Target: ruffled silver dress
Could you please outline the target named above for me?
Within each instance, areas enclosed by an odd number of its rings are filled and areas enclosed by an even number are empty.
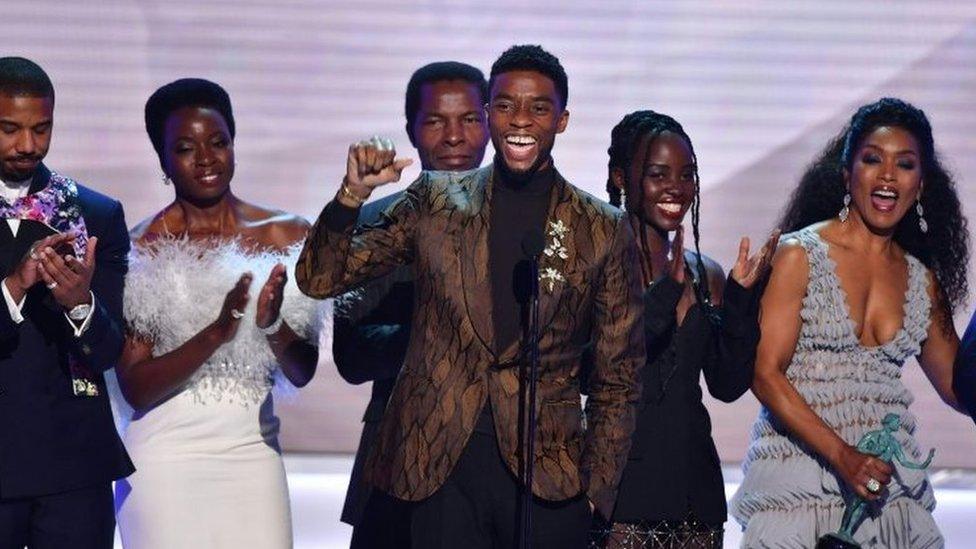
[[[901,415],[903,428],[895,434],[908,459],[917,462],[925,459],[914,437],[916,419],[908,409],[914,398],[901,381],[902,366],[908,358],[918,355],[930,324],[930,306],[926,269],[917,258],[906,254],[910,279],[904,305],[905,316],[902,328],[892,340],[877,347],[866,347],[858,341],[849,308],[826,243],[812,227],[783,237],[783,242],[793,238],[806,250],[809,266],[809,284],[801,310],[802,325],[798,343],[785,375],[814,411],[849,444],[855,445],[866,432],[883,428],[880,422],[888,412]],[[745,479],[730,503],[730,513],[744,527],[743,547],[780,548],[812,548],[820,536],[838,531],[844,511],[842,480],[821,457],[792,435],[771,411],[763,406],[752,430],[751,443],[743,466]],[[931,514],[936,502],[926,472],[906,468],[895,462],[896,472],[883,500],[855,531],[855,538],[864,548],[941,548],[945,544]]]

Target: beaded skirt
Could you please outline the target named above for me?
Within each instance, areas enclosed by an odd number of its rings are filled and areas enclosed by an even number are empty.
[[[681,521],[627,522],[602,523],[595,525],[591,532],[588,548],[595,549],[718,549],[722,547],[724,531],[722,525],[704,524],[690,517]]]

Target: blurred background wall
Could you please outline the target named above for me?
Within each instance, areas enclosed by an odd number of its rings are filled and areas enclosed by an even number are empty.
[[[888,95],[900,96],[922,107],[932,119],[937,145],[956,175],[966,210],[976,197],[976,3],[938,0],[877,2],[869,0],[765,1],[698,0],[674,2],[493,1],[168,0],[24,1],[0,0],[4,21],[3,55],[24,55],[42,64],[57,88],[56,127],[48,165],[124,202],[130,226],[170,202],[172,188],[161,185],[159,165],[143,129],[143,102],[156,87],[182,76],[200,76],[220,82],[231,93],[237,122],[235,191],[243,198],[313,217],[338,188],[348,143],[373,134],[392,136],[403,155],[414,154],[403,131],[403,92],[412,70],[430,61],[452,59],[473,63],[487,72],[498,54],[513,43],[539,43],[560,57],[569,75],[570,124],[553,149],[558,168],[572,183],[603,197],[610,128],[627,112],[644,107],[671,114],[684,124],[697,149],[703,184],[703,250],[729,267],[741,235],[761,239],[769,230],[803,168],[860,104]],[[317,378],[310,386],[281,404],[284,446],[291,451],[348,452],[355,449],[368,388],[348,386],[337,375],[328,353],[324,353]],[[905,378],[915,395],[922,445],[938,446],[937,465],[976,467],[976,433],[971,422],[942,405],[914,362],[906,365]],[[758,404],[749,394],[734,405],[709,403],[720,453],[727,462],[740,460]],[[961,330],[972,309],[968,306],[957,319]]]

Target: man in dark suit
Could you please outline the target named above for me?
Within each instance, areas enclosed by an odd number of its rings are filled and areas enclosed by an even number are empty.
[[[0,314],[0,547],[109,549],[113,546],[114,518],[111,483],[134,470],[116,432],[102,372],[113,366],[123,345],[122,292],[129,243],[121,204],[48,170],[41,162],[48,151],[53,123],[54,89],[41,67],[21,57],[0,57],[0,254],[3,302]]]
[[[351,384],[373,381],[371,398],[362,420],[364,425],[341,518],[354,527],[351,548],[369,547],[366,536],[381,530],[394,537],[407,532],[406,517],[396,509],[387,509],[364,518],[362,514],[372,489],[363,478],[363,464],[376,439],[379,423],[406,354],[413,303],[413,278],[410,266],[401,266],[389,274],[336,301],[333,354],[340,375]],[[481,71],[470,65],[449,61],[428,64],[415,71],[407,86],[405,105],[406,133],[417,150],[423,170],[462,171],[480,167],[489,138],[483,108],[487,100],[487,83]],[[359,214],[359,223],[375,223],[386,208],[402,196],[403,190],[364,205]]]
[[[953,381],[953,390],[958,400],[976,422],[976,314],[974,314],[962,339],[956,357]]]
[[[409,508],[413,547],[515,547],[523,462],[534,460],[531,548],[585,548],[593,508],[609,518],[634,429],[644,355],[642,295],[634,234],[622,212],[570,185],[555,169],[551,153],[557,134],[564,132],[569,120],[567,76],[558,59],[538,46],[514,46],[501,55],[492,68],[489,84],[488,127],[496,154],[493,165],[467,172],[424,172],[375,224],[355,226],[359,208],[377,186],[394,181],[411,161],[398,159],[391,143],[377,138],[350,146],[346,173],[336,198],[327,204],[310,233],[295,270],[296,283],[307,295],[323,298],[342,294],[408,263],[414,271],[415,306],[407,354],[365,466],[366,479],[376,488],[367,515],[378,492]],[[534,452],[526,457],[523,392],[526,366],[524,332],[527,309],[523,285],[532,285],[521,244],[543,239],[545,250],[539,257],[539,367]],[[580,398],[580,357],[591,344],[593,357],[584,427]]]

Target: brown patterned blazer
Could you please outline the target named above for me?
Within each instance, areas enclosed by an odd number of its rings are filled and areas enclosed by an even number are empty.
[[[499,446],[510,471],[517,472],[519,368],[506,366],[519,358],[518,341],[497,356],[494,352],[488,240],[493,167],[464,172],[424,172],[376,224],[338,230],[335,218],[343,207],[334,202],[326,206],[307,239],[296,269],[296,281],[303,292],[320,299],[341,294],[408,262],[413,264],[416,288],[411,337],[405,361],[381,425],[379,440],[365,467],[368,482],[404,500],[423,500],[440,487],[452,471],[487,400],[491,398]],[[604,516],[611,516],[616,490],[628,453],[640,393],[639,370],[645,358],[642,324],[643,309],[634,234],[622,213],[557,177],[550,198],[549,222],[560,220],[568,230],[562,241],[566,257],[543,254],[539,270],[555,269],[563,280],[540,281],[541,360],[537,404],[538,427],[535,448],[534,494],[546,500],[563,500],[585,491]],[[586,408],[587,428],[583,429],[579,388],[580,359],[585,346],[591,341],[595,358]],[[547,222],[547,245],[552,243]]]

